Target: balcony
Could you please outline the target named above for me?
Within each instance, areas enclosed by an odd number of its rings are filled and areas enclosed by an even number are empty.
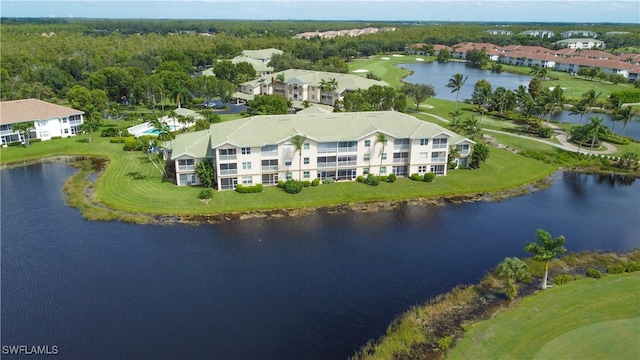
[[[235,160],[237,159],[237,155],[236,154],[232,154],[230,155],[220,155],[218,156],[218,160],[221,161]]]
[[[401,158],[394,158],[393,161],[394,165],[396,163],[407,163],[409,162],[409,158],[407,157],[403,157]]]
[[[449,146],[448,145],[447,143],[442,144],[438,144],[434,143],[432,146],[433,149],[445,149]]]
[[[353,146],[351,147],[339,147],[338,150],[339,153],[348,153],[357,152],[357,146]]]
[[[195,165],[180,165],[182,166],[178,166],[177,171],[181,172],[188,171],[194,171],[195,169]]]
[[[227,169],[225,170],[221,170],[219,171],[219,175],[236,175],[237,173],[237,169]]]
[[[264,172],[274,171],[278,171],[278,165],[269,165],[267,166],[262,166],[261,169]]]
[[[319,168],[325,168],[332,167],[336,167],[337,163],[335,162],[325,162],[323,163],[318,163],[317,166]]]
[[[440,162],[446,162],[446,157],[432,157],[431,160],[431,162],[435,162],[433,163]]]
[[[338,161],[337,165],[340,167],[343,166],[355,166],[357,165],[357,161],[355,160],[348,160],[346,161]],[[335,164],[334,162],[333,164]]]

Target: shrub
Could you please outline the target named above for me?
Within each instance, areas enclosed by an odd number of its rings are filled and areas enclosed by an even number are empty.
[[[449,163],[448,161],[448,168],[449,170],[453,170],[457,168],[458,167],[458,163],[454,161],[450,161]]]
[[[631,272],[640,271],[640,263],[634,262],[635,261],[631,261],[625,264],[625,271],[627,272]]]
[[[607,266],[606,270],[608,274],[620,274],[625,272],[625,266],[622,264],[613,264]]]
[[[103,130],[102,131],[100,135],[102,137],[115,137],[120,136],[118,132],[118,129],[114,127],[110,127]],[[126,132],[121,130],[120,130],[121,133]]]
[[[518,293],[518,288],[516,284],[513,280],[509,279],[507,282],[505,289],[505,294],[509,300],[512,300],[517,297]]]
[[[307,180],[305,180],[301,182],[304,188],[305,187],[309,187],[311,186],[311,182]]]
[[[245,186],[239,183],[236,187],[235,191],[239,193],[257,193],[262,192],[263,188],[263,184],[258,184],[250,186]]]
[[[323,184],[331,184],[335,183],[335,179],[331,178],[327,178],[322,181]]]
[[[314,178],[316,179],[312,180],[311,185],[314,186],[314,187],[319,185],[320,183],[320,179],[318,178]]]
[[[387,181],[391,183],[394,183],[397,179],[397,178],[396,174],[393,174],[393,173],[389,175]]]
[[[594,268],[587,268],[586,272],[586,276],[588,277],[595,278],[601,278],[602,274],[600,271]]]
[[[538,130],[538,133],[539,137],[546,138],[551,138],[551,137],[553,134],[553,129],[549,127],[543,127]]]
[[[425,182],[433,182],[435,180],[436,176],[433,172],[428,172],[430,173],[426,173],[423,178]]]
[[[453,337],[449,336],[448,336],[438,339],[438,345],[441,350],[445,351],[449,349],[453,343]]]
[[[199,199],[211,199],[213,195],[212,190],[210,189],[205,189],[201,190],[198,196]]]
[[[358,181],[356,182],[364,183],[366,179],[364,176],[360,175],[359,175],[356,180]]]
[[[365,184],[373,186],[375,186],[379,185],[380,181],[380,177],[370,174],[366,177]]]
[[[379,175],[379,180],[382,182],[388,182],[388,180],[389,176],[387,175],[381,175],[380,177]]]
[[[561,285],[569,282],[573,280],[573,276],[566,274],[560,274],[554,277],[554,284],[557,285]]]
[[[124,145],[123,149],[126,151],[132,151],[139,150],[141,145],[139,141],[136,138],[132,137],[126,137],[124,141]]]
[[[124,144],[126,139],[125,137],[115,137],[110,139],[110,143],[122,143]]]
[[[289,181],[285,182],[284,187],[285,192],[292,194],[296,194],[301,192],[303,188],[303,186],[301,182],[293,180],[287,180]]]
[[[279,188],[284,188],[285,184],[285,181],[281,180],[279,180],[277,186]]]
[[[423,176],[420,176],[422,175],[415,173],[417,174],[412,174],[410,178],[415,181],[421,181],[423,180]]]

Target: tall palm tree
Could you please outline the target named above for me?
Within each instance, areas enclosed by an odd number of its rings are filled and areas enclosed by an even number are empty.
[[[579,122],[578,126],[579,125],[581,125],[582,119],[583,117],[589,110],[586,103],[583,98],[583,100],[578,101],[578,103],[571,108],[570,115],[580,115]]]
[[[459,94],[466,81],[468,77],[460,73],[456,73],[450,78],[448,84],[445,86],[452,89],[451,93],[456,92],[456,99],[455,104],[454,111],[457,111],[458,100]]]
[[[387,142],[387,138],[385,134],[381,133],[379,133],[376,138],[376,144],[380,143],[382,146],[381,150],[379,154],[380,158],[380,162],[379,175],[380,173],[382,168],[384,149],[385,151],[385,146]]]
[[[619,115],[623,123],[623,127],[622,131],[621,136],[624,137],[625,130],[628,123],[634,120],[634,118],[637,118],[639,114],[638,110],[633,110],[631,106],[626,106],[621,110]]]
[[[293,137],[291,141],[295,148],[295,152],[299,152],[299,168],[298,166],[299,174],[299,181],[301,181],[301,176],[302,154],[302,150],[306,139],[307,138],[303,135],[298,134]]]
[[[603,118],[601,117],[596,116],[590,118],[591,122],[585,126],[587,126],[587,133],[592,136],[592,139],[589,153],[591,154],[592,151],[601,126],[602,126]]]
[[[590,118],[592,110],[592,109],[597,103],[597,99],[601,96],[601,92],[597,93],[593,88],[582,95],[582,99],[584,100],[586,105],[588,108],[588,115]]]
[[[12,130],[18,132],[19,135],[22,135],[24,143],[24,146],[28,148],[29,146],[29,142],[31,130],[32,130],[36,129],[35,128],[33,120],[28,122],[23,122],[11,125]]]
[[[564,247],[565,237],[561,235],[553,239],[549,233],[541,229],[537,229],[536,234],[536,242],[527,242],[525,245],[523,250],[534,254],[533,259],[537,261],[545,262],[545,269],[540,289],[547,289],[548,269],[548,263],[555,257],[566,252],[568,250]]]

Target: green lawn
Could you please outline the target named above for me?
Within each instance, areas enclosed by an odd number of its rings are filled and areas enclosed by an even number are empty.
[[[158,214],[213,214],[242,211],[321,206],[380,200],[394,200],[435,196],[454,195],[498,191],[530,183],[556,171],[555,167],[501,150],[491,148],[490,159],[477,170],[463,169],[452,171],[445,177],[438,177],[434,183],[417,182],[402,178],[393,184],[383,183],[376,187],[354,182],[349,182],[323,185],[304,189],[301,194],[291,195],[275,187],[266,187],[260,194],[240,194],[232,191],[216,192],[209,204],[198,200],[199,187],[176,187],[172,181],[163,181],[162,175],[142,152],[124,152],[121,144],[111,144],[107,139],[94,136],[92,143],[87,143],[84,136],[33,143],[29,148],[11,147],[0,150],[1,163],[18,162],[24,160],[34,159],[52,154],[61,155],[89,155],[110,157],[110,163],[95,184],[95,199],[112,208],[125,211]],[[507,173],[511,176],[495,176]]]
[[[352,74],[366,77],[367,73],[365,72],[354,73],[353,70],[367,70],[374,75],[379,77],[392,86],[398,88],[402,87],[403,84],[401,80],[404,77],[410,75],[410,72],[406,69],[395,66],[396,65],[417,62],[416,58],[421,58],[427,61],[432,61],[436,59],[434,57],[410,55],[398,56],[394,56],[390,54],[383,54],[364,59],[359,59],[349,62],[349,73]],[[384,58],[388,58],[388,60],[382,59]]]
[[[640,272],[617,275],[607,275],[600,279],[585,279],[554,287],[523,299],[514,307],[497,315],[493,319],[475,324],[456,345],[448,355],[449,359],[640,359],[640,349],[638,345],[640,330]]]

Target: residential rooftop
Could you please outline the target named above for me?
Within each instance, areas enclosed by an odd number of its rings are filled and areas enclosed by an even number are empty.
[[[74,115],[81,115],[85,113],[82,111],[36,99],[23,99],[21,100],[16,100],[0,102],[0,123],[1,125],[32,121],[45,120],[52,118],[63,117],[68,117]]]

